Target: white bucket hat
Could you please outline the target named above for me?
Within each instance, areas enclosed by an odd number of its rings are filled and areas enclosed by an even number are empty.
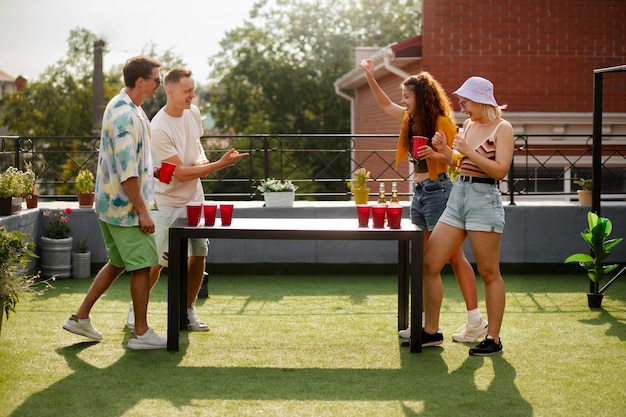
[[[494,88],[492,83],[488,80],[481,77],[473,76],[466,80],[460,88],[452,94],[466,98],[474,102],[500,107],[496,101],[494,95]]]

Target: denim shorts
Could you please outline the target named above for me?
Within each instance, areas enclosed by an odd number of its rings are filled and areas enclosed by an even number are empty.
[[[426,179],[420,182],[413,182],[413,196],[410,213],[412,223],[416,225],[423,230],[432,231],[444,210],[452,188],[452,183],[447,174],[442,173],[434,180]]]
[[[158,210],[154,213],[155,224],[156,228],[155,233],[155,239],[159,258],[158,263],[164,267],[168,267],[168,263],[163,257],[163,252],[169,252],[169,227],[179,218],[186,218],[187,214],[186,207],[158,206]],[[188,256],[208,256],[208,239],[202,238],[194,238],[188,240]]]
[[[505,222],[505,214],[500,194],[497,185],[456,181],[453,188],[445,210],[440,219],[441,222],[463,230],[503,233]]]

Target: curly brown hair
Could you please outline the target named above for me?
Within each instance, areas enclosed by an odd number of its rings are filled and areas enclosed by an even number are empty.
[[[418,135],[432,138],[435,132],[437,118],[440,116],[448,117],[454,124],[454,116],[451,103],[445,91],[437,80],[428,71],[423,71],[415,75],[410,76],[403,81],[402,86],[414,92],[416,100],[416,110],[414,114],[409,114],[409,128],[406,133],[411,136],[407,140],[414,135]]]

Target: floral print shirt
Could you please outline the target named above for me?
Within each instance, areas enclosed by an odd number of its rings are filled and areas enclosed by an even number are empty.
[[[151,153],[149,120],[142,108],[134,104],[124,89],[109,102],[104,112],[95,190],[95,209],[99,219],[110,224],[120,226],[139,226],[139,215],[122,187],[122,183],[130,178],[138,177],[141,193],[147,207],[152,206],[154,201],[153,174],[153,166]]]

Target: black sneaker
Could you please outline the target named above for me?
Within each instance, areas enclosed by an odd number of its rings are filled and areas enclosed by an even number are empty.
[[[473,348],[469,349],[469,355],[478,356],[486,356],[501,352],[503,350],[503,346],[500,339],[499,343],[495,343],[494,339],[488,336],[479,344],[479,345]]]
[[[438,329],[435,334],[431,334],[426,332],[422,329],[422,347],[424,347],[437,346],[442,344],[444,338],[442,334]]]

